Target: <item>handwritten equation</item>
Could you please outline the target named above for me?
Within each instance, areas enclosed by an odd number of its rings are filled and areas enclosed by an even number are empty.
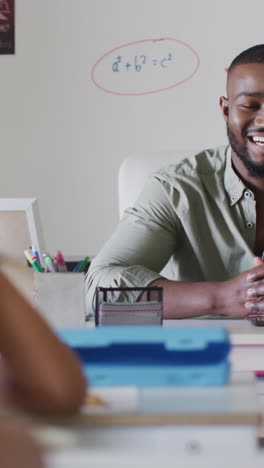
[[[112,70],[114,73],[122,71],[124,68],[127,72],[132,70],[136,72],[140,72],[146,68],[146,66],[151,66],[160,67],[165,70],[168,66],[168,65],[172,60],[172,53],[168,53],[167,56],[160,59],[152,59],[146,56],[147,55],[134,56],[131,61],[127,61],[127,59],[122,57],[123,56],[118,56],[116,60],[112,66]]]
[[[95,86],[101,90],[108,93],[125,96],[134,96],[155,93],[167,90],[183,84],[194,76],[199,68],[200,61],[198,53],[189,45],[177,39],[171,38],[160,38],[137,41],[117,47],[105,53],[94,65],[91,72],[91,77]]]

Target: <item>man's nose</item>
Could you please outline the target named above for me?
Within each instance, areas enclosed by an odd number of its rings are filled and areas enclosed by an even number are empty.
[[[260,127],[264,127],[264,110],[263,110],[257,114],[255,118],[255,121],[254,122],[256,126]]]

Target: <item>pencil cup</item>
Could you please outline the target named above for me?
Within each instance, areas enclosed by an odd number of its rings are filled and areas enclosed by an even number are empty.
[[[49,323],[54,328],[64,328],[85,327],[85,292],[84,283],[85,277],[83,273],[42,273],[34,272],[34,301],[40,313]]]

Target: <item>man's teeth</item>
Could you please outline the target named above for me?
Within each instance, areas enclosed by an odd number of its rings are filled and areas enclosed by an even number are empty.
[[[263,144],[264,146],[264,135],[263,137],[261,136],[253,136],[252,139],[253,142],[262,146]]]

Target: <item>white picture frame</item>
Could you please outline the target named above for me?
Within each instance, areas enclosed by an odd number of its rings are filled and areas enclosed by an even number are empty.
[[[0,198],[0,254],[6,255],[15,259],[25,264],[26,260],[24,253],[25,250],[30,248],[32,245],[36,248],[40,255],[41,262],[42,264],[42,253],[45,251],[44,246],[43,235],[41,226],[37,198]]]

